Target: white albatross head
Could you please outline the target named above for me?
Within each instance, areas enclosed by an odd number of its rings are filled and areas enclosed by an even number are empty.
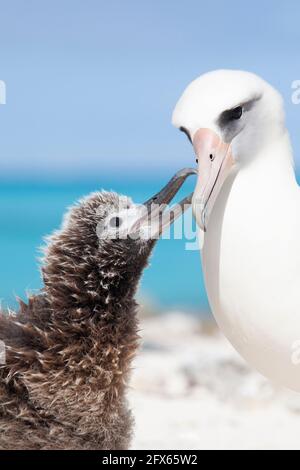
[[[198,187],[195,193],[197,197],[193,204],[200,212],[200,226],[205,232],[212,209],[224,182],[232,170],[239,171],[244,167],[254,162],[256,155],[262,158],[261,150],[272,141],[274,141],[285,132],[285,117],[283,107],[283,101],[279,93],[270,85],[262,79],[254,74],[247,72],[231,70],[219,70],[204,74],[195,80],[188,86],[179,100],[173,113],[172,123],[187,135],[193,145],[199,165]]]

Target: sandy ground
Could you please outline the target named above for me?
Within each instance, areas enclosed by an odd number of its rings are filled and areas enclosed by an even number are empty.
[[[136,429],[132,449],[300,449],[300,394],[273,387],[267,380],[247,366],[219,331],[190,316],[178,313],[172,313],[159,317],[145,318],[142,322],[143,347],[135,362],[129,398],[136,420]]]

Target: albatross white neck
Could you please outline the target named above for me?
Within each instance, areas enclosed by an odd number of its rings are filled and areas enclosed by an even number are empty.
[[[214,315],[222,330],[241,355],[258,370],[272,380],[300,392],[300,366],[293,362],[295,344],[300,338],[300,192],[295,178],[289,137],[286,130],[259,149],[248,164],[242,163],[235,173],[231,174],[223,186],[211,214],[202,250],[202,259],[207,291]]]

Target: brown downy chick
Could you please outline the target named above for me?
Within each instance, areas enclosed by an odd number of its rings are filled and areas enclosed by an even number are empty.
[[[138,346],[137,304],[134,298],[140,278],[157,239],[165,226],[169,225],[182,212],[180,208],[189,206],[192,197],[186,198],[171,214],[153,204],[168,204],[186,179],[195,170],[183,170],[175,175],[167,186],[144,205],[135,205],[129,198],[112,193],[95,193],[82,200],[69,211],[60,230],[49,237],[42,269],[44,287],[38,295],[29,298],[28,304],[20,302],[20,311],[15,314],[0,314],[0,339],[5,345],[7,363],[0,368],[0,449],[127,449],[130,443],[133,421],[125,395],[131,363]]]

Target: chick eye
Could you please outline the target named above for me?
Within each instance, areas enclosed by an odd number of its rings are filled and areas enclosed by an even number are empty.
[[[226,117],[228,121],[237,120],[238,120],[242,117],[243,111],[243,110],[242,106],[239,106],[235,108],[227,111],[224,114],[226,113]]]
[[[113,228],[119,228],[122,222],[120,218],[121,217],[114,217],[110,219],[110,226]]]
[[[190,135],[187,129],[183,127],[180,127],[179,130],[185,134],[190,142],[192,143],[192,140]]]

